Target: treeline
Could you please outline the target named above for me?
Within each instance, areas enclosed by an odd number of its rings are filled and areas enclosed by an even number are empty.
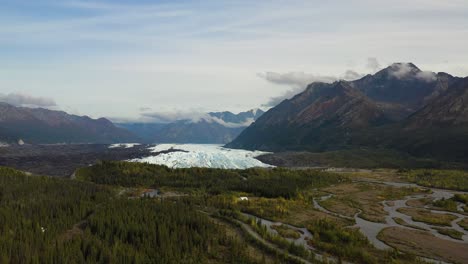
[[[289,198],[293,197],[301,190],[312,187],[317,188],[345,181],[348,179],[340,175],[314,170],[293,170],[280,168],[270,169],[260,169],[256,168],[243,170],[234,170],[203,168],[173,169],[164,166],[138,163],[106,161],[93,166],[81,169],[76,173],[77,179],[103,184],[131,187],[141,186],[157,188],[163,186],[182,188],[192,188],[203,189],[212,194],[218,194],[227,191],[238,191],[250,193],[260,196],[267,197],[280,197]]]
[[[438,188],[464,191],[468,191],[468,172],[460,170],[447,170],[425,169],[418,170],[401,171],[402,175],[410,181],[422,186]]]
[[[99,210],[89,218],[89,222],[82,235],[75,237],[63,244],[58,246],[58,252],[64,252],[63,256],[74,256],[74,262],[89,263],[97,262],[102,263],[249,263],[255,263],[246,252],[246,244],[227,235],[224,228],[215,224],[208,216],[194,210],[191,206],[181,203],[155,201],[150,199],[136,200],[121,199],[111,203]]]
[[[91,183],[45,177],[29,176],[17,171],[0,167],[0,263],[255,263],[246,252],[246,243],[227,235],[225,227],[218,225],[206,215],[197,211],[188,198],[177,201],[163,201],[147,199],[130,200],[126,198],[119,198],[112,188]]]
[[[108,200],[113,193],[110,189],[90,183],[83,183],[52,178],[32,176],[7,168],[0,167],[0,263],[38,263],[51,249],[59,235],[92,213],[97,205]]]

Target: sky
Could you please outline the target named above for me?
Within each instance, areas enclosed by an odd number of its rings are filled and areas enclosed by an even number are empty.
[[[355,79],[364,74],[371,73],[394,62],[413,62],[423,70],[442,71],[458,76],[468,76],[468,0],[387,0],[274,1],[258,1],[118,0],[0,0],[0,100],[17,105],[44,107],[92,117],[105,117],[122,121],[144,121],[154,113],[178,113],[177,115],[225,110],[237,112],[259,107],[268,108],[300,91],[311,81],[331,81],[339,79]]]

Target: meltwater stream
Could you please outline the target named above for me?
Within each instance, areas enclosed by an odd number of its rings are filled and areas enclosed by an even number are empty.
[[[398,209],[403,208],[412,208],[406,204],[410,200],[424,198],[432,198],[436,200],[444,198],[447,199],[453,197],[455,193],[462,193],[466,194],[466,192],[443,190],[435,188],[426,188],[431,190],[431,194],[425,194],[411,195],[399,200],[389,201],[383,201],[382,204],[385,210],[388,214],[385,219],[385,223],[379,223],[368,221],[359,217],[361,210],[353,217],[345,216],[328,210],[320,205],[319,201],[323,201],[334,197],[330,194],[326,195],[314,200],[314,207],[319,210],[335,216],[347,219],[354,219],[356,223],[355,227],[358,227],[360,231],[364,234],[375,247],[379,249],[387,249],[391,248],[377,238],[379,232],[387,227],[398,227],[406,229],[414,229],[411,226],[415,226],[427,231],[439,238],[459,243],[464,243],[468,242],[468,231],[459,226],[458,223],[466,216],[459,213],[444,211],[430,210],[430,208],[426,208],[432,213],[448,214],[458,217],[450,223],[450,228],[463,233],[462,240],[457,240],[445,235],[441,234],[435,230],[436,226],[421,222],[414,221],[412,217],[399,212]],[[381,184],[400,187],[421,187],[415,184],[409,183],[382,182],[374,181],[363,181],[377,184]],[[395,216],[402,219],[410,226],[401,225],[394,221]]]

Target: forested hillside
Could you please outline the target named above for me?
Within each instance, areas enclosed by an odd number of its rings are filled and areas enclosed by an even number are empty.
[[[157,188],[163,186],[167,186],[181,188],[196,188],[206,190],[213,194],[229,191],[235,191],[251,193],[261,196],[270,197],[279,197],[288,198],[293,197],[302,189],[313,187],[321,187],[346,181],[346,178],[339,175],[315,170],[293,170],[277,168],[269,170],[263,169],[230,170],[222,169],[201,168],[179,169],[172,169],[165,166],[124,162],[102,162],[94,166],[83,168],[77,171],[76,175],[77,179],[95,182],[101,184],[117,185],[129,187],[146,186]]]
[[[320,197],[330,197],[329,191],[345,192],[349,187],[353,191],[349,199],[355,199],[356,192],[372,193],[365,201],[357,200],[344,203],[340,210],[362,210],[362,217],[375,218],[380,216],[382,212],[371,209],[368,203],[399,197],[414,192],[420,192],[418,188],[396,190],[389,187],[364,185],[353,181],[347,175],[312,170],[264,169],[232,170],[195,168],[187,169],[173,169],[163,166],[124,162],[101,162],[96,165],[80,169],[75,180],[34,176],[0,166],[0,263],[320,263],[324,256],[335,262],[348,261],[352,263],[422,263],[412,253],[376,249],[360,230],[350,227],[355,225],[354,219],[321,211],[316,203]],[[270,227],[264,226],[262,218],[280,221]],[[335,206],[323,201],[324,206]]]
[[[244,250],[245,244],[226,235],[226,230],[212,221],[208,216],[195,210],[193,206],[183,202],[147,200],[130,200],[126,197],[119,198],[112,188],[91,183],[43,177],[28,176],[23,173],[7,168],[0,168],[0,263],[176,263],[212,263],[239,262],[250,263],[254,261],[246,255]]]

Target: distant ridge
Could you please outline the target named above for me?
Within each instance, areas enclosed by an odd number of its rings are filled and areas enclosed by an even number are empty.
[[[56,111],[40,108],[34,108],[18,107],[0,102],[0,141],[17,143],[20,139],[26,143],[104,143],[127,142],[138,140],[136,136],[130,132],[124,129],[116,127],[112,122],[104,118],[94,119],[87,116],[81,116],[71,115],[61,111]]]
[[[145,142],[152,143],[188,143],[211,144],[226,144],[234,139],[248,126],[264,113],[260,108],[247,111],[236,114],[227,111],[221,112],[211,112],[206,114],[206,116],[194,121],[189,119],[183,120],[179,120],[168,123],[121,123],[117,125],[130,131],[142,138]]]

